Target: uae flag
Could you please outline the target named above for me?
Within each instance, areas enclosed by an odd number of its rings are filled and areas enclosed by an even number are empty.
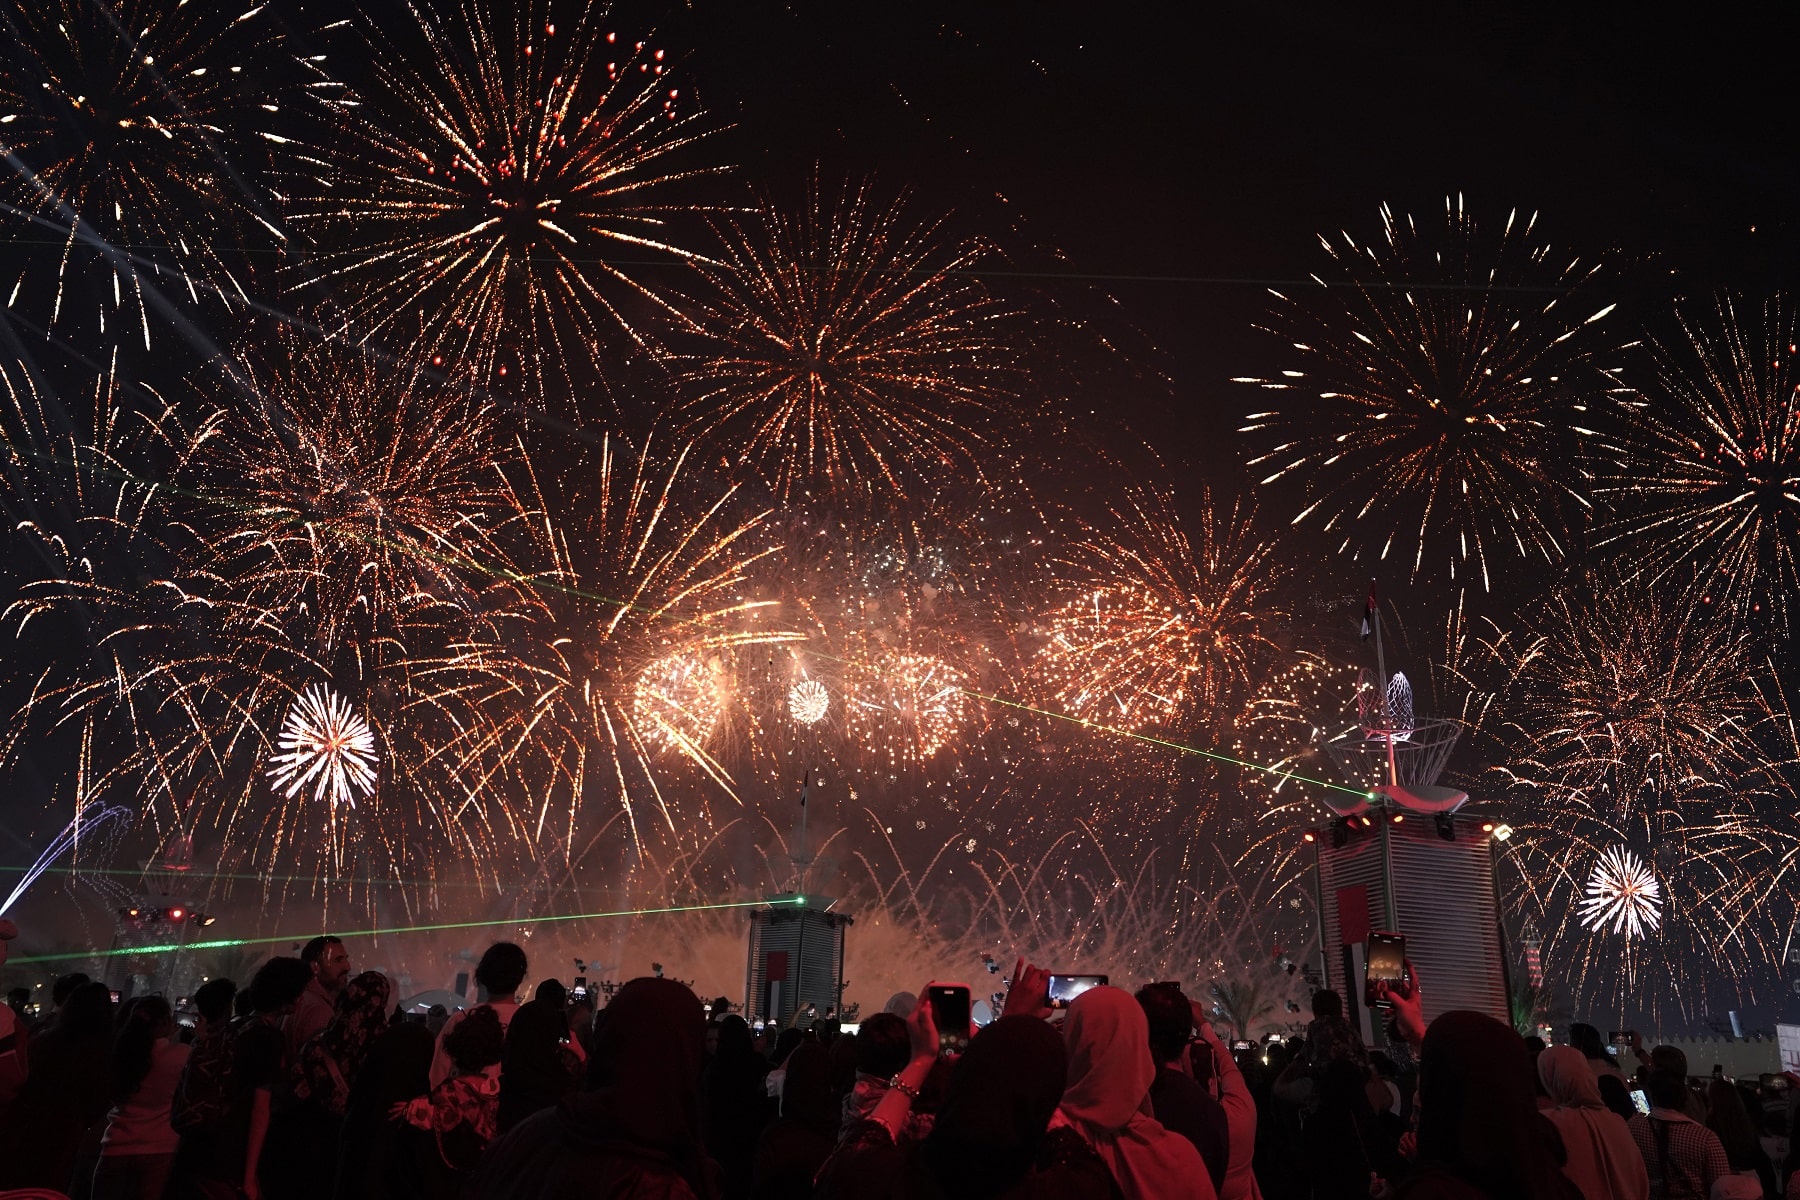
[[[1373,634],[1375,625],[1377,600],[1375,582],[1372,578],[1362,620],[1361,631],[1362,638],[1366,640]]]

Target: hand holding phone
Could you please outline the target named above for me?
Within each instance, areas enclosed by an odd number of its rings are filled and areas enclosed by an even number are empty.
[[[1369,935],[1366,947],[1365,1004],[1374,1007],[1387,1007],[1390,1002],[1387,987],[1381,986],[1397,984],[1403,977],[1406,954],[1406,939],[1402,934],[1387,932],[1373,932]]]
[[[968,985],[957,983],[933,983],[926,986],[926,997],[937,1042],[936,1053],[943,1056],[960,1055],[967,1047],[970,1039],[971,991]],[[918,1051],[918,1044],[915,1040],[914,1047]]]

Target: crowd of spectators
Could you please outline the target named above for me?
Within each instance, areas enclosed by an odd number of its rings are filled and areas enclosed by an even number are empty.
[[[455,1012],[405,1013],[382,973],[357,971],[339,939],[322,937],[262,964],[245,987],[213,979],[196,994],[191,1028],[155,994],[116,1003],[106,986],[74,974],[55,981],[48,1015],[34,1029],[20,1000],[0,1020],[0,1186],[99,1200],[285,1199],[494,1200],[1015,1200],[1766,1200],[1800,1196],[1800,1170],[1784,1185],[1786,1112],[1764,1093],[1722,1077],[1694,1081],[1678,1048],[1607,1044],[1583,1023],[1552,1047],[1476,1012],[1445,1012],[1426,1025],[1416,973],[1383,991],[1373,1046],[1332,991],[1317,991],[1305,1037],[1230,1045],[1178,984],[1094,988],[1053,1012],[1043,971],[1020,962],[998,1017],[951,1054],[928,990],[899,994],[853,1030],[810,1014],[753,1029],[723,998],[706,1005],[683,984],[657,977],[629,981],[597,1012],[553,979],[520,1004],[529,963],[518,945],[493,944],[475,969],[480,1001]]]

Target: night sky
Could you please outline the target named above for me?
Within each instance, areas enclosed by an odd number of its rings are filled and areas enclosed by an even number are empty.
[[[1459,193],[1480,221],[1499,226],[1511,209],[1538,213],[1541,236],[1569,255],[1606,258],[1619,335],[1668,323],[1672,301],[1728,287],[1756,296],[1794,286],[1800,265],[1800,164],[1792,124],[1800,102],[1791,60],[1800,11],[1768,5],[1661,13],[1623,5],[1290,4],[859,3],[699,0],[686,6],[625,0],[606,25],[667,47],[680,83],[727,129],[705,151],[734,169],[710,197],[797,199],[814,173],[831,182],[872,176],[885,196],[909,187],[921,214],[946,213],[949,233],[992,239],[995,289],[1027,302],[1033,295],[1117,348],[1109,362],[1045,403],[1065,405],[1126,460],[1147,442],[1191,504],[1203,484],[1227,495],[1251,492],[1239,428],[1257,397],[1229,378],[1275,371],[1283,363],[1271,339],[1252,326],[1268,312],[1266,288],[1296,289],[1327,264],[1315,236],[1345,230],[1362,242],[1380,235],[1379,205],[1433,219]],[[1302,534],[1286,548],[1323,593],[1359,602],[1369,569],[1338,561]],[[358,83],[359,65],[317,27],[339,13],[333,4],[301,3],[286,26],[297,47],[316,37],[332,71]],[[1408,618],[1432,627],[1453,590],[1427,579]],[[1356,644],[1348,610],[1302,635]],[[1294,512],[1293,496],[1274,489],[1262,499],[1273,524]],[[126,356],[152,378],[163,365],[128,345]],[[557,426],[543,422],[538,440],[554,456]],[[14,829],[13,859],[38,835]],[[1516,595],[1540,592],[1545,578],[1519,580]]]
[[[1378,205],[1429,215],[1458,191],[1490,223],[1515,208],[1540,211],[1544,238],[1581,255],[1616,254],[1631,288],[1622,307],[1655,318],[1671,297],[1725,285],[1751,290],[1790,280],[1800,261],[1800,164],[1792,132],[1797,88],[1783,62],[1797,29],[1765,5],[1690,19],[1628,6],[1387,4],[1376,15],[1327,4],[951,4],[861,5],[701,4],[662,24],[672,45],[692,44],[691,74],[716,112],[737,114],[731,156],[751,182],[777,184],[803,175],[814,164],[910,184],[937,205],[968,210],[1003,195],[1034,237],[1066,254],[1067,280],[1040,282],[1058,301],[1080,305],[1089,288],[1103,288],[1155,348],[1151,361],[1172,386],[1113,398],[1172,465],[1191,466],[1222,482],[1241,470],[1234,430],[1251,399],[1225,381],[1260,366],[1265,344],[1249,327],[1264,310],[1263,284],[1298,280],[1324,263],[1313,236],[1343,229],[1365,239],[1378,233]]]

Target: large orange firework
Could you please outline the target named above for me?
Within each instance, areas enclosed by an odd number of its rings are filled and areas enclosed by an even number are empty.
[[[940,222],[909,216],[902,199],[883,205],[867,183],[832,196],[815,182],[802,209],[790,214],[769,203],[750,216],[717,222],[722,248],[713,260],[694,264],[708,285],[698,331],[705,341],[684,360],[686,426],[695,437],[761,472],[778,494],[910,493],[957,475],[979,476],[989,422],[1022,388],[1020,317],[971,276],[993,253],[984,243],[949,241]]]
[[[1215,507],[1210,494],[1203,496],[1199,520],[1190,527],[1179,520],[1166,495],[1133,490],[1107,527],[1090,529],[1061,553],[1062,599],[1047,619],[1048,639],[1038,661],[1052,701],[1065,712],[1096,723],[1133,731],[1204,728],[1246,699],[1274,647],[1268,636],[1277,614],[1270,597],[1279,575],[1272,544],[1258,537],[1248,507]]]
[[[372,29],[375,81],[332,138],[328,171],[296,179],[295,223],[318,243],[318,255],[298,269],[301,283],[324,283],[348,294],[347,325],[361,337],[410,342],[445,371],[490,387],[512,382],[538,402],[556,390],[561,405],[579,407],[571,389],[592,365],[604,376],[619,355],[648,352],[656,340],[643,321],[647,314],[676,318],[663,297],[668,270],[690,259],[670,225],[694,204],[675,185],[719,168],[690,162],[685,153],[713,129],[673,77],[663,49],[608,28],[606,10],[553,2],[499,6],[483,0],[464,0],[452,8],[408,4],[406,28]],[[416,44],[421,53],[404,54],[393,47]]]
[[[1273,375],[1236,380],[1267,390],[1282,407],[1252,413],[1242,430],[1255,436],[1250,464],[1265,485],[1290,479],[1304,495],[1295,522],[1316,522],[1346,550],[1363,559],[1399,558],[1413,574],[1441,569],[1491,587],[1495,570],[1522,557],[1555,562],[1567,553],[1587,499],[1579,490],[1576,451],[1605,393],[1618,388],[1600,323],[1614,306],[1588,297],[1597,270],[1534,239],[1535,219],[1510,215],[1499,238],[1485,237],[1459,200],[1448,206],[1442,233],[1422,233],[1414,221],[1383,208],[1384,238],[1376,244],[1320,238],[1334,270],[1313,293],[1273,294],[1277,309],[1267,329],[1287,343],[1290,366]]]
[[[1625,549],[1645,567],[1642,586],[1691,585],[1697,601],[1744,615],[1764,610],[1786,621],[1792,595],[1800,591],[1800,372],[1794,367],[1800,322],[1781,298],[1770,298],[1760,308],[1726,295],[1711,314],[1690,308],[1679,313],[1681,340],[1653,343],[1653,376],[1641,388],[1618,399],[1625,425],[1618,439],[1595,455],[1596,495],[1610,510],[1602,525],[1600,547]]]
[[[697,770],[703,796],[708,789],[736,799],[735,782],[712,740],[729,721],[737,657],[754,648],[801,639],[781,622],[777,605],[748,597],[749,571],[777,548],[765,537],[764,513],[745,510],[731,487],[709,492],[709,481],[689,467],[686,448],[663,454],[607,440],[575,476],[574,490],[567,497],[529,487],[537,507],[521,528],[533,541],[529,624],[514,640],[514,690],[493,700],[494,724],[473,730],[454,747],[460,761],[480,765],[491,785],[512,789],[529,798],[524,814],[533,842],[569,849],[578,830],[597,818],[624,813],[631,843],[640,848],[657,824],[675,838],[694,836],[706,826],[702,804],[683,806],[664,789],[670,763],[684,761]]]

